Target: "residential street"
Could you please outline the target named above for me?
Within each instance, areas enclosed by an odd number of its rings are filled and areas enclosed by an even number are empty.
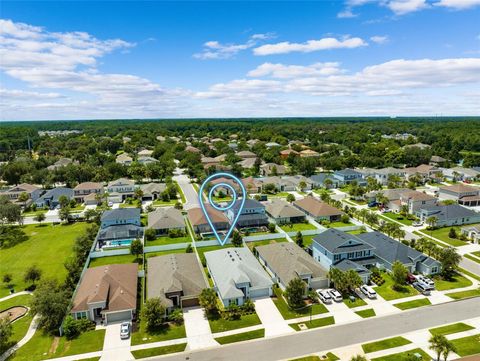
[[[161,360],[179,361],[187,359],[191,361],[240,360],[251,361],[254,354],[256,360],[280,360],[298,357],[312,353],[330,350],[354,344],[367,342],[410,332],[421,329],[462,321],[480,316],[480,307],[478,307],[478,298],[470,299],[407,311],[389,316],[373,318],[347,324],[300,332],[274,338],[257,340],[249,342],[248,346],[244,343],[225,346],[217,349],[211,349],[162,357]],[[160,358],[152,358],[152,360],[160,360]]]
[[[190,182],[190,180],[188,176],[184,174],[182,169],[177,168],[176,171],[177,175],[173,176],[173,180],[177,182],[184,194],[186,199],[186,203],[184,205],[184,209],[187,210],[191,208],[199,207],[200,206],[198,198],[198,194],[193,186]]]

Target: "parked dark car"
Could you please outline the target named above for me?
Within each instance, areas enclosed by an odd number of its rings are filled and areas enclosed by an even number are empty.
[[[415,282],[416,282],[416,278],[415,275],[414,275],[410,273],[407,276],[407,280],[406,278],[407,283],[411,284]]]

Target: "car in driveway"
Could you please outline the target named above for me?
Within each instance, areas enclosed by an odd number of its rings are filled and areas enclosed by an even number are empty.
[[[417,275],[416,278],[417,278],[417,282],[423,285],[430,290],[434,290],[435,289],[435,285],[434,281],[429,278],[422,275]]]
[[[319,298],[323,303],[327,304],[331,304],[332,302],[332,298],[328,291],[326,290],[322,290],[318,289],[320,290],[316,290],[316,292]]]
[[[123,339],[128,339],[130,336],[130,323],[128,322],[123,322],[120,327],[120,338]]]
[[[417,281],[417,280],[416,276],[410,273],[409,272],[406,279],[407,283],[412,284]]]
[[[374,299],[377,298],[377,294],[375,290],[373,290],[373,288],[367,285],[362,285],[360,288],[361,292],[370,299]]]
[[[427,286],[423,284],[418,282],[414,282],[412,285],[413,287],[423,295],[428,296],[431,294],[430,291],[430,290]]]
[[[343,298],[340,292],[335,289],[332,289],[328,291],[328,292],[332,298],[335,302],[342,302],[343,300]]]
[[[419,221],[416,221],[412,223],[412,226],[415,227],[419,227],[423,225],[423,223]]]

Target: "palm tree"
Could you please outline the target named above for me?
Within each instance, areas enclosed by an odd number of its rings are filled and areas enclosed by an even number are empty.
[[[448,343],[448,342],[447,338],[443,335],[442,335],[437,334],[432,336],[429,340],[430,345],[429,348],[435,352],[437,356],[436,360],[439,361],[443,351],[444,351],[446,343]]]
[[[456,352],[456,348],[452,342],[448,340],[446,340],[442,352],[442,354],[444,361],[447,361],[448,357],[451,352]]]
[[[356,355],[351,357],[350,361],[367,361],[367,358],[365,356],[361,355]]]
[[[324,182],[323,182],[326,189],[328,189],[332,186],[333,182],[331,179],[327,178],[327,180],[326,178]]]
[[[369,211],[366,209],[364,208],[360,210],[358,216],[359,214],[359,218],[360,216],[362,220],[362,223],[365,223],[365,219],[368,215]]]
[[[436,225],[438,221],[438,218],[435,216],[431,216],[426,219],[426,222],[429,226],[431,231],[431,235],[429,236],[433,237],[433,229]]]

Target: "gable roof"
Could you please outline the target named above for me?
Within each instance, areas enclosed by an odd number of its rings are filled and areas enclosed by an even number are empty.
[[[464,218],[479,216],[479,214],[472,210],[461,206],[457,204],[450,205],[434,205],[421,208],[421,211],[427,212],[429,214],[436,217],[440,221],[446,221],[451,219]]]
[[[135,184],[136,183],[132,180],[125,178],[119,178],[119,179],[112,181],[108,183],[108,187],[117,186],[124,186],[126,185],[131,186]]]
[[[112,312],[136,308],[137,290],[137,280],[138,266],[135,262],[131,264],[117,264],[88,268],[81,280],[73,301],[73,306],[71,312],[84,311],[88,309],[88,304],[94,302],[105,301],[107,304],[105,311]]]
[[[189,220],[193,226],[196,226],[208,224],[208,222],[204,214],[202,209],[199,207],[194,207],[196,208],[191,208],[187,211]],[[209,215],[210,219],[214,224],[224,222],[228,223],[228,218],[226,217],[224,212],[216,210],[210,204],[205,204],[205,207]]]
[[[181,228],[185,227],[184,219],[181,211],[173,207],[159,207],[155,211],[148,213],[148,228],[159,229]]]
[[[25,192],[30,193],[35,191],[36,190],[40,189],[41,188],[34,185],[26,183],[23,183],[12,187],[5,192],[9,192],[11,193],[16,192]]]
[[[136,208],[116,208],[118,209],[114,209],[108,210],[106,211],[102,214],[101,219],[102,222],[111,220],[128,219],[136,218],[140,218],[140,209]]]
[[[236,153],[237,156],[241,158],[256,158],[257,156],[256,154],[250,151],[246,150],[242,151],[240,151]]]
[[[167,189],[165,188],[167,188],[165,183],[150,183],[146,184],[142,184],[139,188],[143,191],[144,195],[150,195],[157,192],[157,193],[161,193]]]
[[[147,298],[160,297],[163,303],[168,307],[173,306],[173,302],[169,299],[165,297],[165,293],[176,292],[182,292],[182,297],[187,297],[198,296],[202,290],[208,287],[199,263],[195,254],[191,253],[180,253],[148,258],[147,294]]]
[[[261,258],[265,260],[269,268],[273,270],[275,274],[279,277],[283,284],[286,285],[293,279],[305,275],[309,275],[313,278],[326,278],[328,271],[324,268],[302,249],[294,243],[290,242],[284,242],[280,243],[275,243],[256,247],[256,250]]]
[[[289,203],[281,199],[277,199],[266,205],[266,212],[270,214],[274,218],[279,218],[300,217],[305,217],[305,215],[300,209],[296,208]]]
[[[254,199],[247,198],[246,200],[245,198],[245,203],[243,208],[242,213],[247,209],[256,208],[260,208],[262,209],[266,207],[261,203],[258,201]],[[240,199],[236,200],[231,209],[231,210],[236,212],[240,208],[242,201],[243,200]]]
[[[372,250],[375,248],[361,239],[356,235],[349,234],[334,228],[330,228],[317,235],[313,238],[313,242],[321,246],[331,253],[334,254],[340,253],[360,251],[367,250]]]
[[[99,189],[103,188],[103,184],[98,182],[84,182],[79,184],[73,189],[76,190],[86,190],[95,189]]]
[[[440,191],[446,191],[454,193],[459,193],[480,192],[478,188],[471,186],[459,183],[453,185],[447,186],[443,186],[439,187]]]
[[[340,215],[344,213],[338,209],[323,202],[317,199],[312,196],[307,196],[302,199],[298,200],[293,203],[296,207],[301,209],[316,217],[327,216]]]
[[[270,287],[274,284],[271,279],[258,262],[248,248],[226,248],[218,250],[204,253],[212,278],[222,299],[236,298],[244,296],[243,292],[236,286],[241,283],[249,283],[250,288],[263,288]]]
[[[54,188],[49,190],[43,195],[40,198],[40,199],[36,201],[42,201],[45,199],[52,199],[52,201],[58,201],[61,196],[65,196],[69,199],[73,198],[74,194],[73,190],[70,188],[60,187],[58,188]]]

